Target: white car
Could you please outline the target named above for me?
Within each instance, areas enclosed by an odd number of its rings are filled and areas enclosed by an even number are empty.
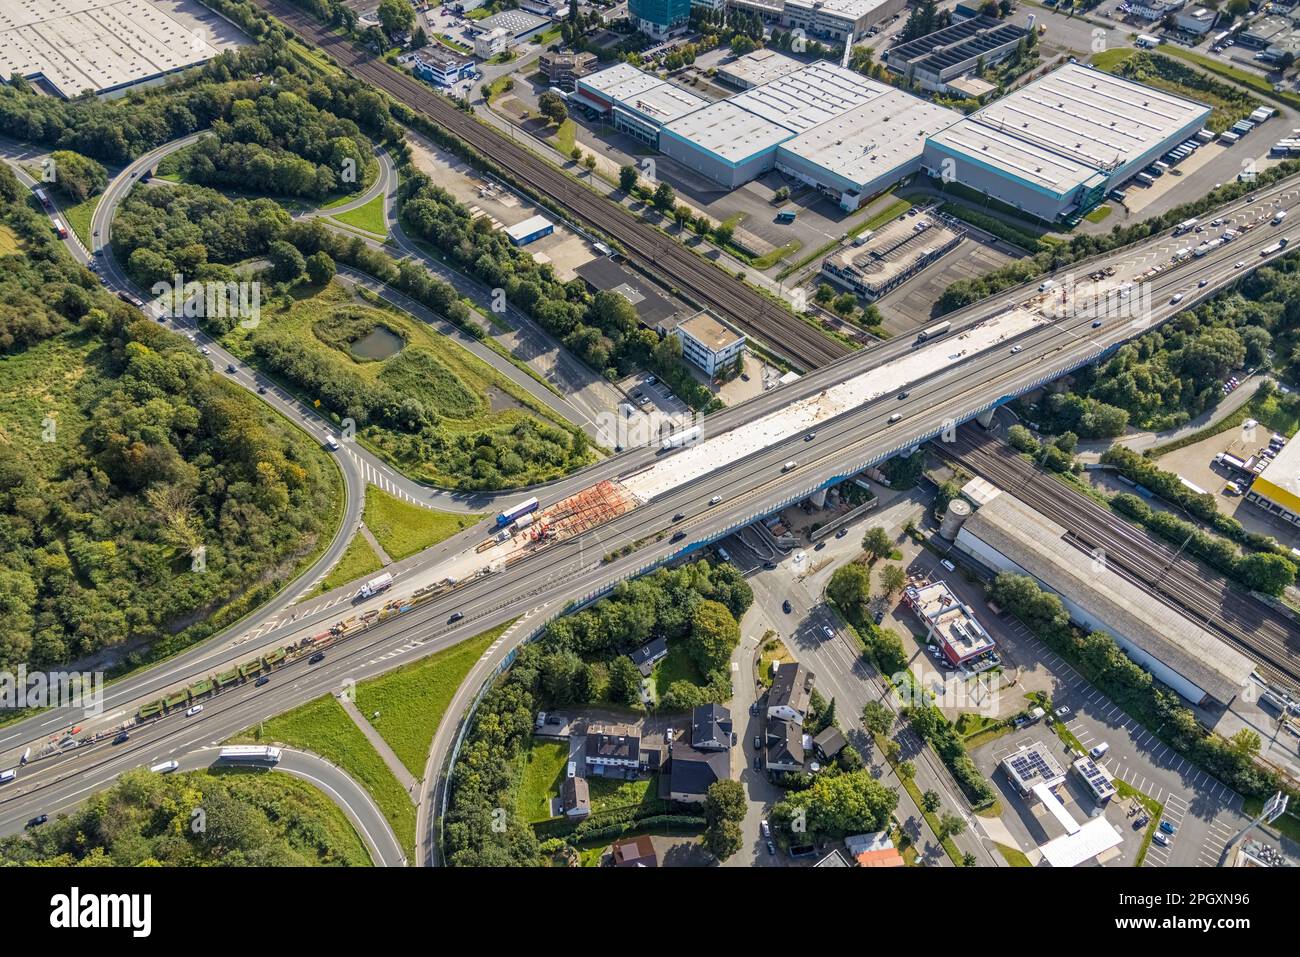
[[[1244,267],[1245,263],[1244,261],[1237,261],[1234,265],[1233,269],[1239,269]]]
[[[1174,295],[1170,300],[1170,304],[1176,304],[1180,302],[1184,297],[1184,293],[1181,292]]]
[[[950,572],[955,572],[955,566],[950,560],[946,559],[942,559],[941,564],[944,568]]]
[[[828,626],[823,626],[822,630],[824,635],[828,640],[834,638],[834,633],[832,629]]]
[[[191,717],[199,714],[204,710],[204,706],[201,703],[190,708],[186,712],[186,716]]]
[[[1012,354],[1016,354],[1022,351],[1022,346],[1017,345],[1012,347],[1011,352]]]
[[[175,771],[179,768],[179,761],[171,760],[152,766],[149,770],[154,773],[167,773]]]

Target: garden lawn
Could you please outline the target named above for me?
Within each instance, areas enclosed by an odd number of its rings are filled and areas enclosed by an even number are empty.
[[[392,828],[409,860],[415,856],[416,809],[410,797],[359,728],[331,695],[324,695],[293,710],[277,716],[244,732],[231,741],[250,743],[278,743],[311,752],[342,768],[369,792]]]
[[[375,486],[367,485],[363,516],[364,522],[392,560],[398,561],[440,542],[477,523],[484,517],[480,514],[451,513],[430,509],[398,499]]]
[[[564,742],[543,741],[534,739],[528,751],[522,755],[522,771],[519,781],[516,802],[516,811],[525,822],[531,823],[550,819],[550,799],[557,796],[568,764],[569,746]]]
[[[92,218],[103,194],[101,193],[90,197],[77,205],[66,207],[62,210],[68,226],[87,249],[92,248]]]
[[[670,641],[667,654],[653,667],[652,676],[656,698],[661,697],[674,681],[684,681],[703,687],[706,683],[694,660],[688,653],[685,640],[678,639]]]
[[[361,713],[368,716],[378,712],[380,717],[368,720],[415,778],[422,779],[432,741],[454,695],[482,654],[512,623],[507,623],[386,674],[358,684],[356,691],[356,704]]]
[[[597,776],[588,776],[588,782],[592,813],[632,806],[636,806],[657,800],[657,775],[632,781],[609,779]]]

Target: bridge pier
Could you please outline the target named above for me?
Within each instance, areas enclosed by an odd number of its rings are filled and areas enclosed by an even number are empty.
[[[976,421],[986,429],[992,428],[996,411],[996,407],[984,411],[976,416]]]
[[[813,504],[816,508],[821,509],[825,507],[825,504],[828,490],[825,488],[821,488],[810,497]]]

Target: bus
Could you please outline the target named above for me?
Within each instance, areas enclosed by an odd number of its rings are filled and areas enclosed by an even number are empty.
[[[1191,231],[1199,224],[1198,218],[1192,218],[1182,222],[1175,227],[1172,235],[1178,236]]]
[[[539,501],[536,497],[532,497],[501,513],[497,516],[496,523],[498,527],[504,527],[526,514],[536,511],[539,506]]]
[[[266,746],[239,745],[222,747],[219,754],[219,761],[231,763],[277,765],[282,758],[282,749]]]

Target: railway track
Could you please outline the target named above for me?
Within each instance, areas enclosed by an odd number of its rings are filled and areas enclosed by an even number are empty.
[[[458,109],[450,100],[330,30],[308,14],[280,0],[255,0],[256,4],[300,36],[323,50],[346,70],[363,79],[440,125],[501,167],[508,170],[584,222],[617,241],[639,265],[689,293],[699,303],[715,310],[771,349],[810,371],[848,354],[850,350],[712,264],[705,261],[659,231],[627,215],[625,211],[533,154],[527,149]]]
[[[1287,615],[1236,588],[1225,578],[1149,536],[1090,499],[1042,473],[1001,443],[978,434],[971,425],[959,429],[956,442],[935,445],[943,456],[988,479],[1064,527],[1071,542],[1083,550],[1104,549],[1109,565],[1160,601],[1193,618],[1256,662],[1265,680],[1295,690],[1300,689],[1300,669],[1295,658],[1300,646],[1300,626]]]

